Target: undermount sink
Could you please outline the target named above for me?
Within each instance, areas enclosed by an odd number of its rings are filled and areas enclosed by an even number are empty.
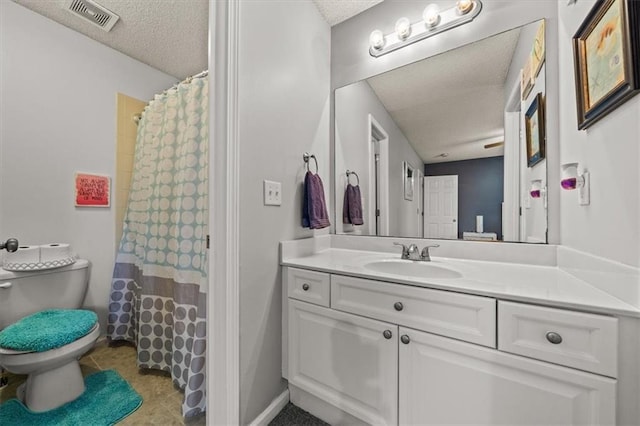
[[[459,272],[443,267],[435,265],[431,262],[416,261],[397,259],[390,259],[371,262],[364,265],[364,268],[372,271],[398,275],[410,276],[422,278],[429,278],[448,279],[461,278],[462,276]]]

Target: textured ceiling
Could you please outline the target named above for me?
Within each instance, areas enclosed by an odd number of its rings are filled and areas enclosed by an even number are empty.
[[[208,0],[95,0],[98,4],[119,15],[120,19],[110,32],[105,32],[64,9],[65,0],[12,0],[19,4],[110,47],[179,79],[198,73],[208,68]]]
[[[384,0],[313,0],[320,12],[328,23],[333,26],[360,13],[365,10],[370,8],[383,1]]]
[[[503,140],[504,85],[520,32],[519,28],[483,40],[368,79],[370,85],[421,158],[427,163],[496,156],[503,154],[503,148],[484,149],[485,144]],[[449,153],[445,158],[441,153]]]
[[[13,0],[14,2],[127,55],[179,79],[196,74],[208,68],[208,0],[96,0],[94,1],[121,17],[110,32],[105,32],[64,9],[65,0]],[[331,25],[341,22],[381,2],[383,0],[313,0],[326,21]]]
[[[94,0],[98,4],[121,17],[110,32],[105,32],[64,9],[65,0],[12,0],[29,9],[161,71],[180,79],[196,74],[208,68],[207,53],[209,25],[209,0]],[[330,25],[335,25],[381,2],[383,0],[313,0],[321,14]]]

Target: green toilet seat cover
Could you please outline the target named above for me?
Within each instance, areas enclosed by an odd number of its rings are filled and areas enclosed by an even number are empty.
[[[88,334],[93,328],[97,322],[97,316],[94,312],[86,310],[60,309],[52,309],[35,313],[23,318],[0,331],[0,348],[21,351],[42,352],[61,347],[74,341]]]

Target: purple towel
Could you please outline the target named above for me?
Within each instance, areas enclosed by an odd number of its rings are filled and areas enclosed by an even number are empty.
[[[345,192],[343,210],[343,224],[361,225],[364,223],[363,218],[362,203],[360,189],[358,185],[355,186],[348,184]]]
[[[305,176],[303,199],[302,226],[312,229],[320,229],[330,226],[324,195],[324,190],[322,181],[319,176],[308,171]]]

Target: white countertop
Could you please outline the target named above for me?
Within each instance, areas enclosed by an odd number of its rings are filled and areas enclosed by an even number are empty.
[[[367,269],[364,265],[370,262],[401,258],[396,254],[357,250],[330,248],[308,256],[283,259],[282,265],[316,270],[325,272],[417,286],[493,297],[504,300],[520,301],[592,312],[640,317],[640,309],[617,298],[591,285],[556,267],[530,265],[437,257],[432,257],[432,264],[454,270],[462,274],[462,278],[426,278],[377,272]]]

